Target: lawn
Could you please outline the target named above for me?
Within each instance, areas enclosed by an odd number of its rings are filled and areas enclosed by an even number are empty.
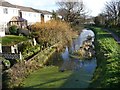
[[[9,45],[13,45],[19,43],[19,42],[27,40],[27,38],[23,36],[10,35],[6,35],[5,37],[2,37],[2,45],[7,45],[5,46]]]
[[[34,72],[25,79],[23,83],[23,88],[87,88],[90,82],[92,75],[92,73],[84,72],[86,71],[82,69],[79,71],[67,71],[61,72],[59,71],[59,67],[55,66],[48,66],[43,68],[42,68]]]

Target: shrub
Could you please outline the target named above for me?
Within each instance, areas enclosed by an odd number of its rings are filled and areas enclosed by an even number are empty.
[[[18,29],[16,25],[13,25],[9,27],[10,34],[17,35],[18,35]]]
[[[5,68],[6,69],[10,68],[11,64],[10,61],[5,59],[1,57],[0,59],[2,59],[2,63]],[[4,68],[3,67],[3,69],[4,69]]]
[[[47,43],[51,45],[53,45],[55,43],[60,42],[64,43],[71,42],[72,38],[73,32],[69,24],[63,21],[57,20],[52,20],[46,23],[37,23],[31,26],[32,33],[33,37],[35,37],[38,43],[43,44]]]

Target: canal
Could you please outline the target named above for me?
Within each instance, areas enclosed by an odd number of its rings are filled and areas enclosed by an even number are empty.
[[[70,54],[74,52],[74,51],[78,51],[82,46],[84,41],[86,40],[88,36],[92,36],[92,38],[91,42],[94,42],[94,38],[95,36],[92,30],[85,29],[84,28],[78,38],[74,39],[72,44],[69,46],[65,46],[65,48],[61,53],[62,60],[55,60],[55,62],[58,62],[51,65],[47,66],[36,71],[30,75],[25,80],[23,83],[23,87],[26,88],[26,87],[29,88],[87,88],[89,85],[93,76],[93,74],[97,65],[95,56],[94,58],[93,56],[92,58],[87,60],[88,59],[83,60],[78,58],[74,58],[70,57]]]

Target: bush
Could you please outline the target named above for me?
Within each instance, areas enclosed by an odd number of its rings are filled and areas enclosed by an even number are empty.
[[[46,23],[37,23],[31,26],[32,33],[33,37],[35,37],[38,43],[42,44],[49,43],[47,44],[52,45],[58,42],[66,43],[71,42],[72,38],[72,35],[74,35],[72,30],[69,24],[63,21],[57,20],[52,20]]]
[[[3,59],[5,58],[0,57],[1,60],[2,58],[2,63],[4,67],[3,69],[7,69],[10,68],[11,64],[9,60]]]
[[[18,35],[18,29],[16,25],[13,25],[9,27],[10,34],[17,35]]]
[[[19,43],[18,49],[22,54],[24,59],[27,59],[31,57],[36,54],[36,53],[40,51],[40,46],[37,44],[38,45],[34,46],[31,40],[27,41],[26,41],[20,44]]]

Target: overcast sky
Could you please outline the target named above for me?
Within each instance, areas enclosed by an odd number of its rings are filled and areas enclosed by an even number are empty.
[[[59,0],[4,0],[7,1],[13,4],[19,5],[32,7],[37,9],[46,10],[52,11],[53,10],[57,10],[58,6],[57,8],[56,2]],[[105,3],[109,1],[112,1],[110,0],[83,0],[84,3],[86,8],[90,11],[90,15],[95,16],[99,14],[97,13],[99,13],[103,10],[104,6]]]

